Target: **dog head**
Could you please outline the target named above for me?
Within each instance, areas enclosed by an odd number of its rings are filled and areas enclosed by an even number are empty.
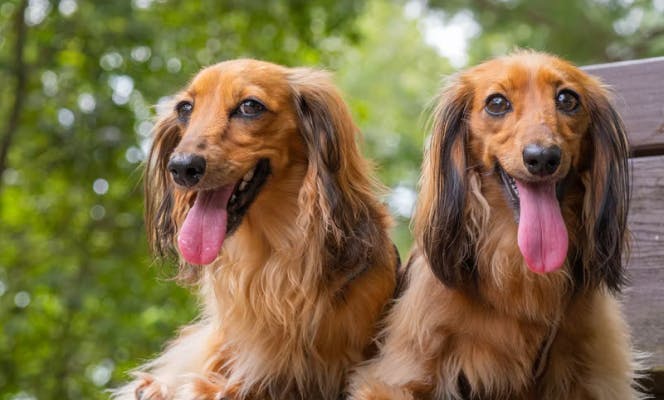
[[[162,255],[177,246],[182,257],[190,264],[209,264],[217,258],[225,238],[238,228],[252,208],[269,191],[282,193],[281,198],[275,195],[271,203],[283,201],[288,192],[287,187],[296,187],[294,196],[303,212],[313,213],[325,231],[334,232],[343,228],[347,216],[340,204],[349,197],[344,189],[367,183],[362,173],[356,180],[356,172],[364,168],[355,140],[356,129],[344,103],[325,72],[301,68],[292,69],[256,60],[233,60],[206,68],[196,75],[187,88],[175,96],[172,108],[160,118],[155,127],[153,144],[148,156],[145,181],[146,223],[149,239],[154,249]]]
[[[468,207],[469,171],[489,175],[505,190],[499,204],[490,204],[491,209],[508,208],[514,213],[514,223],[518,225],[517,245],[527,266],[534,272],[542,273],[558,270],[569,257],[572,264],[581,263],[583,280],[590,285],[603,280],[611,289],[617,289],[623,280],[621,255],[624,245],[628,196],[627,140],[621,120],[610,103],[607,92],[599,81],[561,59],[541,53],[519,52],[514,55],[489,61],[456,76],[442,93],[434,118],[434,129],[425,165],[416,227],[418,238],[433,270],[443,282],[453,285],[463,281],[473,267],[474,245],[465,226]],[[564,218],[560,205],[566,195],[567,183],[575,178],[582,182],[583,211],[575,214],[575,224]],[[577,258],[569,248],[568,227],[576,224],[583,226],[583,238],[573,245],[581,253]]]

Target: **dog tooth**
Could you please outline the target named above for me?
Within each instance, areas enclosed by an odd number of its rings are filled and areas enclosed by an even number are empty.
[[[248,172],[247,172],[243,178],[243,181],[250,181],[253,177],[253,176],[255,169],[253,169]]]
[[[248,184],[248,182],[244,180],[240,183],[239,187],[239,191],[244,191]]]
[[[230,200],[230,204],[232,204],[236,202],[237,198],[238,197],[234,194],[233,194]]]

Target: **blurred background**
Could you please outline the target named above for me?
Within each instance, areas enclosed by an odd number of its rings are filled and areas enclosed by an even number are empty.
[[[107,399],[106,390],[125,380],[127,371],[155,354],[180,326],[196,316],[196,298],[170,280],[174,265],[154,262],[147,250],[142,219],[141,165],[149,145],[155,105],[185,85],[202,66],[237,57],[255,57],[291,66],[304,65],[332,70],[364,134],[363,152],[376,162],[381,179],[392,189],[386,199],[398,223],[392,234],[405,258],[410,244],[408,220],[412,212],[424,139],[425,112],[445,75],[492,56],[504,54],[519,46],[553,52],[582,65],[664,55],[664,0],[437,0],[425,1],[335,0],[259,1],[225,0],[184,1],[172,0],[12,0],[0,2],[0,399]]]

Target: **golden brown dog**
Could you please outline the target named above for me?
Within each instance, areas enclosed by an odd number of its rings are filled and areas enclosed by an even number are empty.
[[[136,380],[115,393],[121,399],[338,399],[348,370],[364,358],[380,313],[393,294],[398,256],[387,235],[390,217],[374,192],[378,187],[356,145],[356,130],[347,108],[325,72],[301,68],[291,69],[260,61],[240,60],[219,63],[200,72],[186,89],[176,96],[175,107],[158,122],[145,176],[146,223],[151,244],[162,254],[177,246],[183,260],[180,275],[199,286],[203,311],[200,320],[184,328],[163,354],[137,371]]]
[[[457,75],[442,92],[434,117],[434,129],[425,161],[414,225],[416,244],[406,269],[407,286],[387,318],[386,336],[379,356],[358,371],[351,380],[352,399],[607,399],[624,400],[639,397],[633,388],[634,366],[628,330],[614,295],[624,282],[621,256],[625,247],[628,200],[628,151],[624,128],[600,82],[559,58],[539,53],[523,52],[490,61]]]

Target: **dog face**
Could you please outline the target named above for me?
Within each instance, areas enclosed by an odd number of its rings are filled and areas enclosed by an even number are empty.
[[[278,173],[284,170],[291,157],[304,158],[304,144],[298,136],[295,107],[283,68],[256,62],[230,62],[208,68],[199,73],[185,91],[177,96],[174,112],[181,136],[178,144],[170,155],[167,167],[174,181],[182,190],[195,191],[196,197],[178,235],[179,250],[185,259],[192,264],[208,264],[217,257],[226,235],[234,233],[273,169]]]
[[[187,89],[177,96],[173,113],[180,131],[180,140],[170,156],[168,168],[176,184],[184,189],[200,191],[212,190],[229,185],[238,187],[234,194],[239,195],[247,189],[239,190],[240,185],[251,189],[253,180],[248,178],[249,185],[241,185],[243,178],[273,167],[281,170],[289,161],[289,155],[304,154],[302,141],[297,138],[297,120],[290,89],[285,78],[285,69],[267,63],[251,62],[227,62],[203,70],[194,79]],[[259,160],[267,160],[265,166],[259,165]]]
[[[490,61],[462,73],[443,92],[436,114],[431,146],[425,166],[421,199],[433,203],[435,210],[422,212],[415,226],[422,235],[421,243],[434,269],[443,281],[453,283],[463,279],[459,267],[472,268],[474,245],[465,229],[444,228],[462,226],[468,209],[468,172],[472,170],[491,176],[504,190],[504,200],[514,214],[518,230],[517,244],[528,268],[539,273],[550,272],[562,267],[569,254],[568,227],[572,221],[565,221],[560,205],[564,199],[567,182],[574,176],[580,176],[584,186],[583,211],[574,216],[585,229],[582,247],[584,270],[596,281],[610,274],[610,287],[617,287],[620,280],[620,258],[626,221],[627,197],[627,143],[622,123],[610,104],[606,92],[598,81],[568,63],[549,55],[522,51],[511,56]],[[494,210],[500,210],[500,204],[489,204]]]
[[[170,249],[177,238],[177,249],[186,262],[197,265],[208,264],[217,258],[226,236],[231,235],[242,224],[244,217],[261,198],[269,198],[263,205],[288,201],[297,203],[303,215],[315,216],[323,232],[340,232],[354,219],[352,210],[345,211],[341,203],[356,205],[346,194],[350,185],[357,185],[356,171],[366,168],[355,142],[357,130],[344,103],[325,72],[302,68],[290,68],[254,60],[232,60],[203,69],[182,92],[176,95],[173,108],[156,123],[153,144],[148,158],[145,183],[146,224],[150,241],[154,249],[161,254]],[[361,185],[371,186],[360,178]]]
[[[500,59],[478,67],[469,77],[474,93],[470,113],[470,140],[473,158],[482,162],[487,170],[497,164],[511,177],[523,182],[559,182],[568,174],[573,162],[578,170],[584,160],[581,153],[583,140],[587,133],[590,120],[587,99],[589,95],[586,89],[588,80],[574,69],[565,68],[563,63],[549,63],[532,56]]]
[[[499,59],[479,67],[469,77],[474,93],[470,111],[469,138],[472,159],[480,161],[486,171],[496,170],[519,224],[518,244],[528,266],[535,272],[550,272],[562,266],[568,251],[568,235],[559,204],[558,193],[562,196],[563,182],[573,167],[578,171],[587,160],[582,153],[582,145],[587,136],[590,120],[587,102],[589,81],[575,70],[560,62],[554,63],[531,54],[527,57]]]

